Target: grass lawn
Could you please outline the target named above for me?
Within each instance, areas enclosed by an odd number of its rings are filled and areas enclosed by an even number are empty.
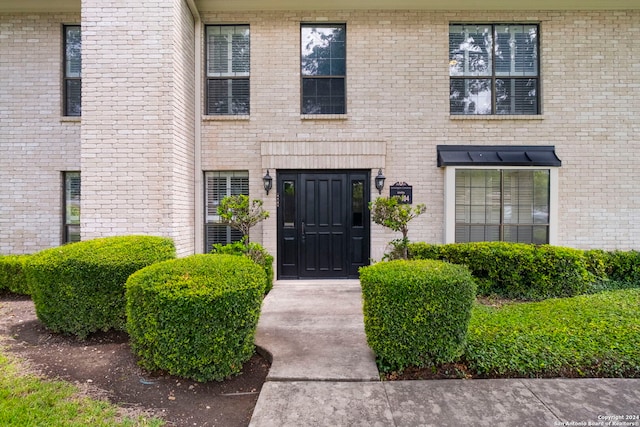
[[[117,412],[117,408],[109,403],[80,396],[77,389],[70,384],[60,381],[43,380],[32,375],[25,375],[20,373],[19,362],[12,360],[0,347],[0,425],[8,427],[41,426],[125,426],[160,426],[164,424],[159,420],[142,418],[132,419],[121,417]]]
[[[534,303],[509,303],[499,308],[478,304],[474,307],[468,333],[466,349],[463,358],[469,370],[480,376],[492,377],[496,376],[537,377],[559,376],[580,377],[640,377],[640,289],[630,289],[559,299],[551,299]]]

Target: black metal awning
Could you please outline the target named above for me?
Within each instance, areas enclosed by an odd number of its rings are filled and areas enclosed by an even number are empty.
[[[561,167],[561,161],[556,155],[554,146],[488,146],[466,145],[437,145],[437,163],[438,167],[454,166],[544,166]]]

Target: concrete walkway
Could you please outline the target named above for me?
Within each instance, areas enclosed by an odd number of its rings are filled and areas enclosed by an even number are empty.
[[[264,301],[256,336],[256,345],[269,353],[272,365],[266,381],[309,381],[313,380],[330,381],[378,381],[379,377],[374,355],[367,345],[364,329],[360,283],[356,280],[325,281],[278,281]]]
[[[640,427],[640,379],[533,379],[409,381],[379,382],[373,354],[365,343],[359,281],[278,281],[264,302],[255,343],[272,358],[271,371],[262,389],[250,425],[254,427],[307,426],[408,426],[575,426],[588,425]]]

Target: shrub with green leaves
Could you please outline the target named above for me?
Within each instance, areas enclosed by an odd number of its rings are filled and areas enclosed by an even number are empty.
[[[127,326],[133,351],[139,358],[139,364],[150,371],[161,370],[174,375],[199,381],[222,380],[241,371],[243,365],[254,353],[254,338],[266,284],[266,275],[263,268],[245,257],[230,255],[206,254],[168,261],[153,265],[135,273],[128,279],[126,293]]]
[[[263,201],[258,199],[250,200],[248,196],[240,194],[236,195],[227,196],[222,199],[217,210],[223,224],[227,224],[232,228],[239,230],[243,236],[243,241],[247,247],[250,242],[250,229],[258,223],[269,217],[269,212],[263,209]]]
[[[500,242],[476,242],[439,245],[416,243],[408,245],[411,259],[438,259],[468,266],[477,282],[479,295],[497,295],[503,297],[530,300],[541,300],[554,297],[569,297],[588,292],[596,278],[588,270],[588,260],[583,250],[547,245],[536,245]]]
[[[25,295],[30,295],[30,290],[24,272],[24,266],[30,255],[6,255],[4,256],[0,256],[0,290],[7,290],[13,293]]]
[[[613,291],[562,299],[552,299],[540,302],[511,304],[498,308],[477,305],[474,309],[470,323],[464,361],[472,371],[481,376],[515,376],[528,377],[549,376],[640,377],[640,289],[629,290]]]
[[[44,250],[31,256],[27,261],[25,271],[35,305],[37,316],[44,325],[51,330],[84,338],[90,333],[101,330],[105,331],[110,329],[123,330],[125,326],[125,284],[130,274],[146,266],[175,257],[175,248],[171,239],[151,236],[120,236],[95,239]]]
[[[608,253],[605,263],[605,270],[609,279],[615,281],[628,283],[637,287],[640,287],[640,251],[630,250],[632,251],[613,251]]]
[[[404,369],[409,366],[423,366],[454,361],[461,354],[466,334],[476,290],[472,276],[466,267],[438,261],[429,260],[415,261],[398,260],[376,264],[359,269],[364,301],[363,305],[365,329],[368,344],[376,354],[380,370],[386,372]]]
[[[274,258],[267,251],[263,246],[258,243],[253,242],[246,244],[243,239],[242,241],[224,245],[222,244],[214,244],[212,248],[212,253],[219,254],[225,254],[243,256],[247,257],[262,267],[263,267],[267,276],[267,285],[265,289],[265,296],[272,289],[274,276],[273,265]]]
[[[368,204],[371,212],[371,218],[374,223],[381,225],[394,231],[402,233],[402,238],[394,240],[390,242],[391,250],[385,255],[384,259],[392,260],[395,259],[408,259],[408,246],[409,242],[408,235],[408,223],[412,220],[427,211],[425,204],[419,204],[414,207],[408,204],[402,203],[401,196],[393,196],[388,198],[384,197],[379,197]]]

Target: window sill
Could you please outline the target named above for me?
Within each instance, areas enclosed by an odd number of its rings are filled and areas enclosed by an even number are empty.
[[[202,122],[215,121],[250,121],[250,115],[202,115]]]
[[[349,115],[345,114],[301,114],[301,120],[347,120]]]
[[[450,115],[450,120],[544,120],[544,115]]]
[[[79,116],[63,116],[60,118],[60,122],[63,123],[73,123],[75,122],[80,123],[81,121],[81,117]]]

